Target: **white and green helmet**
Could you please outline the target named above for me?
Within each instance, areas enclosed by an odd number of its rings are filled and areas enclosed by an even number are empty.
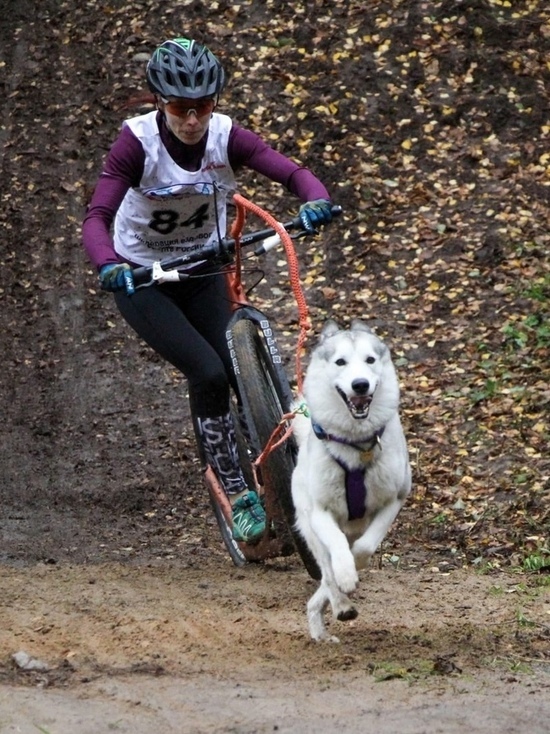
[[[214,54],[205,46],[193,40],[181,37],[166,41],[156,49],[148,63],[146,71],[148,85],[152,92],[166,99],[171,97],[197,99],[205,97],[217,97],[223,88],[225,81],[225,75],[222,65]]]

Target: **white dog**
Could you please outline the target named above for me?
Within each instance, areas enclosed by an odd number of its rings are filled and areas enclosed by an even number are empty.
[[[353,619],[358,615],[348,596],[358,585],[358,572],[375,552],[401,508],[411,488],[411,474],[407,448],[399,416],[399,385],[388,347],[362,322],[354,320],[349,330],[343,330],[332,320],[325,324],[305,375],[303,391],[307,413],[296,415],[293,428],[300,448],[292,480],[292,495],[296,510],[297,527],[305,539],[320,568],[322,575],[320,586],[308,602],[307,611],[310,634],[313,639],[338,642],[338,638],[328,634],[322,614],[329,602],[334,616],[340,620]]]

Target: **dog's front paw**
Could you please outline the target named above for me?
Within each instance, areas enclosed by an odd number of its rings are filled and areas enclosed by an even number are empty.
[[[359,577],[354,563],[352,564],[347,563],[343,564],[333,564],[334,576],[338,587],[343,593],[348,594],[353,592],[356,588],[359,582]]]
[[[341,610],[337,615],[337,619],[340,621],[350,621],[356,619],[358,615],[358,611],[353,607],[349,607],[349,608]]]

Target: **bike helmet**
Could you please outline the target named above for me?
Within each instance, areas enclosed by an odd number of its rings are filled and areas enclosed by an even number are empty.
[[[186,38],[176,38],[165,42],[156,49],[148,63],[146,71],[147,82],[151,91],[165,99],[172,97],[196,99],[204,97],[217,97],[223,88],[225,80],[225,75],[222,65],[213,53],[204,45]]]

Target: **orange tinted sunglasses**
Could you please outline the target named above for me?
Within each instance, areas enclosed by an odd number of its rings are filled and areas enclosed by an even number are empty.
[[[211,113],[214,109],[216,105],[216,101],[211,98],[206,98],[195,100],[184,99],[170,100],[162,100],[165,106],[166,111],[175,116],[182,118],[186,117],[193,112],[197,117],[201,117]]]

